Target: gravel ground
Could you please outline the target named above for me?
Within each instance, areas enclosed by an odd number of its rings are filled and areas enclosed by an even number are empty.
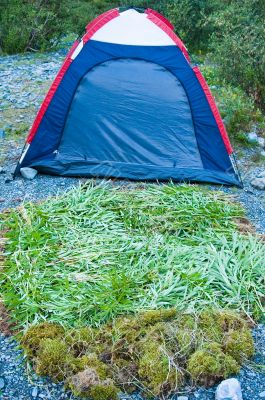
[[[1,93],[0,98],[1,105],[0,112],[0,210],[18,206],[25,201],[36,201],[70,189],[85,179],[57,177],[39,175],[32,181],[26,181],[19,177],[12,181],[11,174],[19,157],[26,133],[34,118],[36,112],[51,81],[59,67],[65,54],[65,49],[50,54],[1,57],[0,76]],[[21,352],[13,338],[0,335],[0,400],[53,399],[75,399],[72,395],[64,390],[62,385],[52,383],[48,380],[27,373]],[[234,194],[245,207],[249,218],[260,233],[265,233],[265,192],[253,188],[249,183],[257,174],[265,169],[265,165],[256,165],[250,160],[255,151],[250,149],[246,151],[239,164],[244,183],[244,189],[232,188],[222,188],[227,193]],[[243,367],[238,377],[242,386],[244,400],[256,400],[265,398],[265,374],[253,365]],[[253,361],[259,364],[265,364],[265,325],[260,325],[253,330],[257,352]],[[193,392],[187,388],[186,392],[181,394],[189,399],[210,400],[214,399],[215,388],[207,389],[200,388]],[[123,396],[122,399],[141,400],[139,396]],[[210,188],[215,190],[221,187],[211,185]],[[6,138],[1,138],[2,134],[7,134]]]

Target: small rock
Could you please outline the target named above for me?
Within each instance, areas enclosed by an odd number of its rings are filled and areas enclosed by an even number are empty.
[[[22,168],[20,170],[21,175],[26,179],[30,180],[34,179],[38,172],[38,171],[32,168],[26,167]]]
[[[217,400],[242,400],[242,393],[240,384],[238,380],[234,378],[230,378],[232,379],[227,379],[221,382],[218,386],[216,391],[215,398]]]
[[[247,134],[247,135],[249,142],[253,143],[257,143],[258,141],[258,136],[255,132],[251,132]]]
[[[178,395],[177,400],[188,400],[188,397],[186,396],[179,396]]]
[[[265,171],[263,171],[261,172],[256,176],[259,178],[265,178]]]
[[[4,378],[0,377],[0,390],[4,389],[5,385],[5,381]]]
[[[38,395],[38,388],[36,387],[34,387],[31,394],[33,398],[36,398]]]
[[[264,391],[260,393],[259,394],[260,399],[261,398],[265,398],[265,391]]]
[[[258,177],[256,178],[251,181],[251,185],[256,188],[260,190],[264,190],[265,188],[265,176],[264,178],[262,177]]]

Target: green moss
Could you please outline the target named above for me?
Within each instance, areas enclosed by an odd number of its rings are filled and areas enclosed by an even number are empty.
[[[118,394],[118,390],[116,386],[110,381],[106,383],[97,384],[92,386],[90,392],[90,396],[92,400],[117,400],[119,399]]]
[[[32,360],[38,374],[50,376],[53,380],[61,380],[66,379],[68,387],[78,396],[87,396],[93,399],[109,399],[116,398],[118,387],[130,393],[141,385],[146,396],[150,395],[161,397],[166,397],[181,387],[188,371],[195,383],[210,385],[239,371],[239,367],[244,360],[252,356],[254,349],[253,341],[248,324],[241,316],[229,311],[207,310],[197,314],[176,314],[175,310],[169,309],[144,312],[135,316],[120,317],[112,322],[96,328],[73,329],[67,332],[58,325],[50,324],[43,324],[30,328],[23,337],[23,344]]]
[[[228,332],[225,338],[225,351],[229,354],[240,363],[249,358],[253,356],[254,352],[254,342],[251,333],[249,329],[245,328],[246,329],[238,330],[239,331],[233,330]]]
[[[138,318],[139,323],[141,326],[146,325],[153,325],[158,322],[164,321],[168,321],[174,319],[177,315],[177,310],[173,308],[169,308],[171,309],[166,309],[152,310],[141,313]]]
[[[195,333],[195,331],[182,329],[178,329],[176,333],[176,337],[178,346],[178,349],[181,355],[184,357],[190,354],[194,351],[196,347],[197,337]]]
[[[51,377],[54,381],[60,381],[64,379],[71,373],[75,371],[76,367],[74,358],[68,351],[67,345],[63,341],[56,339],[45,339],[41,342],[36,362],[36,373],[42,376],[47,376]]]
[[[72,330],[66,335],[65,340],[67,344],[76,357],[82,356],[83,355],[90,349],[91,345],[94,346],[95,338],[95,330],[89,327],[83,327],[85,328],[78,329],[74,329]]]
[[[216,343],[212,343],[202,348],[204,349],[198,350],[192,354],[188,361],[187,367],[188,371],[191,375],[192,379],[196,382],[207,386],[211,385],[218,381],[222,378],[227,378],[230,374],[238,373],[240,368],[239,365],[234,358],[224,353],[220,344]]]
[[[71,389],[75,396],[89,397],[93,400],[114,400],[118,399],[118,388],[114,384],[112,380],[110,379],[101,380],[98,374],[95,369],[91,368],[86,368],[85,370],[69,378],[67,382],[67,386]]]
[[[170,356],[165,349],[163,349],[160,343],[150,339],[143,343],[142,349],[142,353],[139,360],[138,367],[138,373],[140,377],[149,390],[156,396],[160,395],[165,387],[167,387],[167,392],[170,392],[170,390],[177,387],[181,384],[182,378],[177,369],[170,365]]]
[[[122,339],[126,339],[126,341],[130,343],[135,341],[141,336],[146,333],[145,332],[145,328],[143,328],[143,324],[140,323],[137,318],[133,317],[122,317],[124,318],[119,318],[115,321],[114,322],[112,326],[112,332],[111,336],[113,340],[113,333],[116,340]]]
[[[202,312],[199,314],[198,327],[200,331],[200,340],[201,344],[210,342],[214,342],[221,343],[223,338],[223,333],[222,326],[221,328],[219,321],[218,323],[219,312],[215,312],[211,310],[206,310]]]
[[[26,332],[21,339],[21,343],[28,356],[34,356],[39,349],[41,342],[45,339],[55,339],[62,338],[65,332],[64,328],[60,325],[47,322],[36,325],[32,325]]]
[[[220,327],[224,332],[229,331],[232,329],[235,330],[241,329],[246,327],[247,323],[239,314],[232,311],[227,310],[223,310],[216,313],[217,317],[217,322]]]

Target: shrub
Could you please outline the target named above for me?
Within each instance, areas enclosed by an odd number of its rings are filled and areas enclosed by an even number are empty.
[[[224,78],[220,69],[216,66],[205,63],[205,64],[201,66],[201,69],[207,82],[210,87],[218,105],[219,110],[226,126],[229,136],[233,142],[235,141],[240,142],[246,145],[248,144],[247,138],[244,134],[255,129],[258,133],[263,134],[265,126],[265,119],[262,113],[255,104],[254,100],[247,95],[241,88],[227,83]]]
[[[265,107],[265,85],[264,81],[265,69],[265,49],[264,45],[265,37],[264,23],[265,13],[265,3],[261,0],[235,0],[229,4],[220,12],[213,14],[211,18],[216,28],[211,45],[215,59],[218,64],[223,76],[233,84],[239,86],[249,95],[253,98],[256,104],[264,109]]]
[[[215,28],[213,21],[209,19],[210,15],[218,10],[222,7],[223,3],[224,2],[215,0],[210,1],[206,0],[174,0],[168,2],[166,9],[166,14],[170,20],[174,25],[177,32],[182,39],[189,50],[197,52],[206,52],[209,47],[209,42],[212,34]]]
[[[46,1],[35,0],[22,2],[18,0],[14,0],[9,2],[2,2],[0,6],[0,49],[6,53],[14,53],[23,52],[29,50],[43,50],[52,47],[61,37],[65,33],[66,23],[68,13],[67,0],[58,1],[54,0]]]

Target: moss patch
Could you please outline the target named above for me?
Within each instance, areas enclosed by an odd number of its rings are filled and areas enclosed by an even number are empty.
[[[96,400],[115,400],[119,390],[133,391],[138,387],[146,398],[159,397],[167,398],[174,392],[190,381],[208,386],[239,371],[242,362],[253,355],[254,349],[249,323],[239,315],[229,311],[209,310],[196,314],[177,313],[175,309],[146,311],[134,316],[121,317],[97,328],[88,327],[68,330],[53,324],[42,324],[31,327],[24,335],[21,342],[37,373],[50,376],[53,380],[65,380],[67,386],[76,394]]]

